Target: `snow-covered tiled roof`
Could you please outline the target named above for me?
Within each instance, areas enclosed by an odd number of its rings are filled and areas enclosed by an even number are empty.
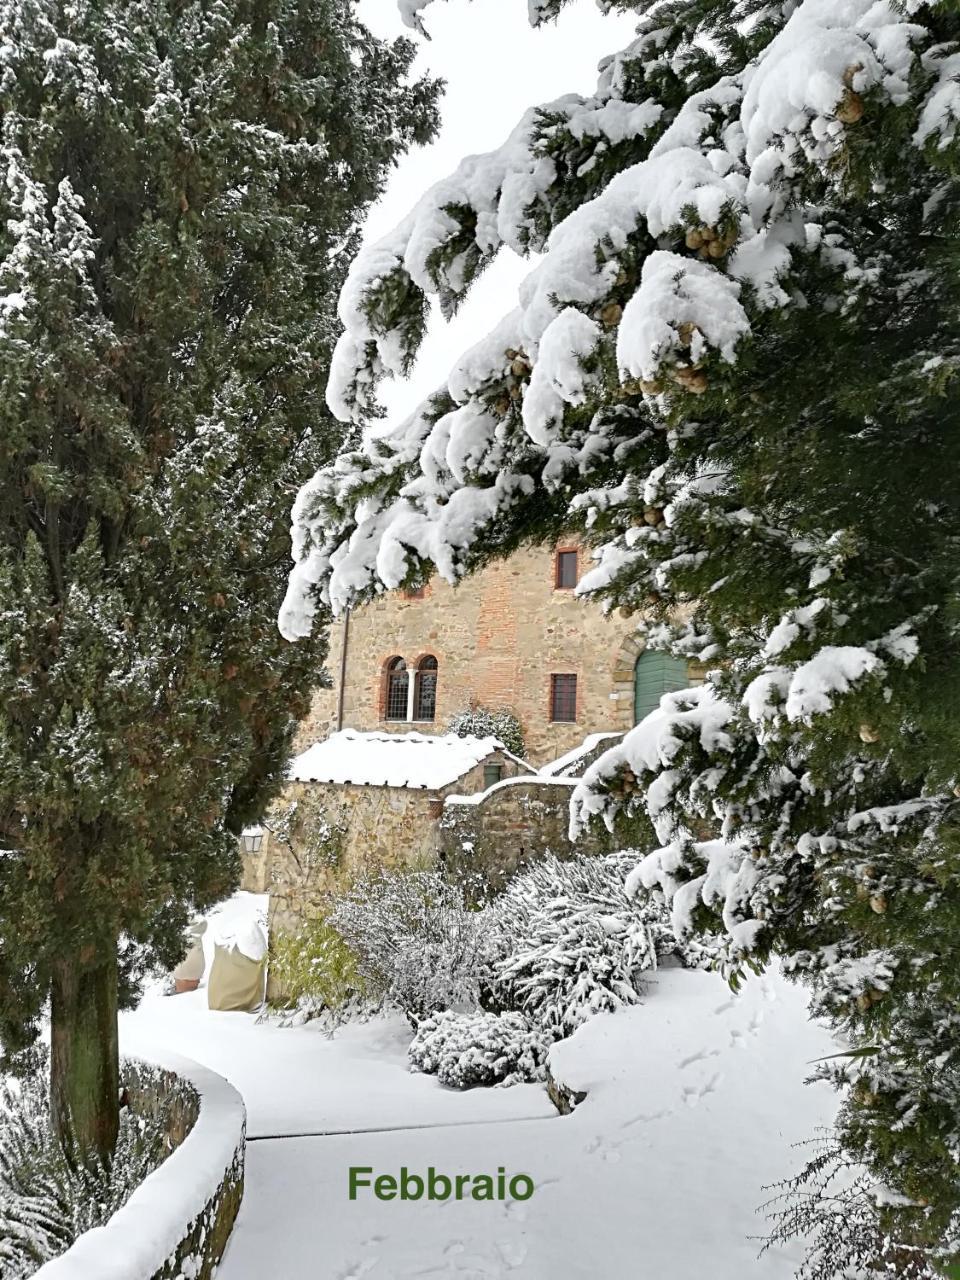
[[[429,736],[414,732],[399,734],[360,731],[347,728],[310,747],[291,762],[288,780],[435,790],[451,784],[493,753],[499,751],[508,754],[496,737]]]

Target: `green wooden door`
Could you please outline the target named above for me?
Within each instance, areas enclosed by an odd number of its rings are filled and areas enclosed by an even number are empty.
[[[634,711],[636,724],[658,707],[662,695],[666,692],[686,688],[689,684],[686,663],[664,652],[649,650],[640,655],[635,666],[634,687],[635,700]]]

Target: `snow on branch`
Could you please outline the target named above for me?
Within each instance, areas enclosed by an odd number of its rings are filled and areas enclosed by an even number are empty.
[[[836,309],[865,285],[876,265],[858,261],[856,247],[823,223],[826,193],[843,187],[846,131],[904,103],[909,86],[921,86],[916,145],[950,140],[959,69],[946,57],[933,58],[930,31],[887,0],[805,0],[769,10],[770,39],[741,69],[703,88],[704,74],[679,106],[674,86],[710,54],[646,16],[633,43],[604,65],[593,97],[571,95],[527,112],[501,148],[467,160],[425,194],[398,228],[358,256],[341,296],[342,335],[333,360],[327,399],[338,418],[364,423],[377,417],[377,382],[408,373],[424,333],[430,296],[450,315],[502,246],[543,257],[522,283],[516,309],[458,365],[440,391],[395,430],[369,432],[357,453],[340,459],[307,485],[294,510],[294,566],[281,626],[290,637],[307,633],[318,598],[339,609],[431,566],[455,581],[476,559],[470,555],[519,501],[580,479],[646,423],[668,420],[680,397],[744,393],[741,353],[773,309],[788,322],[805,307],[797,273],[816,270]],[[406,21],[419,26],[425,2],[401,0]],[[622,406],[623,435],[610,438],[610,405]],[[533,18],[553,17],[559,2],[533,3]],[[661,568],[662,575],[696,566],[689,558]],[[619,555],[624,574],[645,550]]]

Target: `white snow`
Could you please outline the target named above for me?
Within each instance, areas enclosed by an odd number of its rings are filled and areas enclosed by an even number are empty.
[[[708,348],[716,349],[725,361],[732,362],[738,342],[751,331],[749,321],[739,301],[740,284],[707,264],[663,250],[656,250],[645,259],[639,288],[626,305],[618,332],[617,359],[623,376],[653,379],[666,359],[689,347],[692,360],[700,361]],[[684,341],[682,334],[683,325],[692,334]]]
[[[855,646],[824,646],[813,658],[799,667],[792,675],[786,700],[786,715],[791,720],[808,720],[815,714],[828,712],[832,707],[834,695],[847,693],[852,686],[868,675],[884,668],[881,660],[864,648]]]
[[[464,795],[452,794],[446,797],[444,801],[445,805],[462,806],[478,806],[484,803],[490,796],[498,791],[521,785],[526,786],[535,785],[575,787],[578,779],[562,777],[546,777],[536,773],[529,773],[501,779],[482,791]]]
[[[164,1041],[146,1045],[138,1056],[172,1071],[190,1083],[200,1096],[199,1116],[183,1143],[135,1190],[127,1202],[104,1225],[83,1233],[66,1253],[42,1266],[36,1273],[36,1280],[141,1280],[159,1274],[189,1228],[216,1193],[243,1139],[245,1118],[244,1102],[237,1090],[218,1074],[172,1051]]]
[[[604,742],[610,743],[623,737],[622,732],[600,732],[587,735],[582,742],[569,751],[540,767],[538,772],[549,777],[555,777],[574,774],[582,760]]]
[[[649,1280],[789,1280],[799,1260],[799,1250],[757,1258],[765,1221],[754,1210],[769,1197],[763,1186],[795,1170],[802,1158],[789,1144],[809,1137],[833,1113],[833,1096],[826,1087],[804,1088],[810,1060],[836,1050],[832,1040],[805,1020],[802,995],[773,976],[751,984],[735,999],[715,975],[664,969],[651,978],[649,998],[642,1006],[594,1020],[553,1052],[554,1069],[563,1081],[590,1094],[571,1116],[251,1144],[248,1149],[247,1192],[218,1280],[258,1280],[275,1272],[281,1256],[284,1280],[316,1280],[317,1276],[422,1280],[617,1280],[633,1276]],[[528,1173],[537,1189],[527,1202],[381,1202],[368,1193],[348,1200],[349,1167],[370,1166],[376,1173],[423,1172],[431,1165],[440,1173]],[[474,1090],[459,1099],[467,1116]],[[516,1090],[491,1090],[503,1098]]]
[[[509,1090],[476,1091],[465,1097],[440,1087],[432,1077],[407,1072],[406,1048],[413,1033],[399,1015],[347,1026],[330,1040],[314,1022],[298,1027],[282,1027],[275,1019],[260,1019],[254,1014],[208,1010],[206,984],[213,956],[213,937],[221,932],[236,933],[264,920],[268,896],[240,893],[209,914],[210,925],[203,938],[207,967],[198,991],[165,997],[158,989],[150,991],[136,1010],[120,1014],[122,1054],[149,1057],[159,1044],[167,1051],[188,1055],[231,1081],[247,1103],[247,1138],[452,1122],[490,1120],[552,1114],[553,1109],[537,1086],[517,1086]]]
[[[664,1280],[791,1280],[801,1249],[757,1257],[765,1222],[754,1211],[768,1196],[764,1186],[796,1170],[804,1156],[789,1148],[832,1118],[835,1097],[826,1086],[804,1087],[812,1060],[836,1051],[835,1042],[806,1016],[803,992],[771,972],[734,996],[716,975],[664,966],[650,976],[643,1005],[592,1020],[552,1051],[552,1067],[560,1081],[589,1095],[571,1116],[559,1118],[539,1085],[455,1092],[407,1068],[405,1052],[412,1033],[399,1017],[348,1026],[330,1040],[310,1025],[285,1029],[243,1013],[210,1013],[203,991],[169,998],[153,994],[120,1021],[123,1051],[156,1042],[190,1055],[231,1079],[244,1095],[248,1113],[247,1190],[217,1280],[352,1278],[483,1280],[516,1276],[525,1280]],[[351,1165],[396,1174],[402,1164],[415,1173],[433,1165],[440,1173],[529,1173],[537,1190],[526,1202],[381,1202],[368,1193],[350,1202],[347,1183]],[[236,924],[263,911],[263,898],[240,894],[218,914]]]
[[[451,784],[495,752],[509,754],[496,737],[460,737],[456,735],[425,735],[415,732],[396,734],[348,730],[338,732],[312,746],[292,760],[288,773],[288,780],[437,790]]]

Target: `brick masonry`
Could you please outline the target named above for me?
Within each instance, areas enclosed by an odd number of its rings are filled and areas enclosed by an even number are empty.
[[[395,656],[403,657],[411,669],[425,653],[438,659],[437,712],[435,723],[411,726],[427,732],[440,731],[454,713],[474,703],[493,709],[506,705],[521,719],[529,760],[539,764],[564,753],[593,731],[629,729],[633,722],[633,668],[643,643],[635,638],[636,624],[618,611],[605,615],[597,605],[579,600],[570,589],[555,589],[555,548],[522,549],[505,561],[495,563],[454,588],[435,576],[418,598],[392,592],[354,612],[349,620],[343,725],[350,728],[408,731],[410,723],[383,721],[385,666]],[[328,662],[334,688],[318,690],[297,742],[299,750],[335,730],[344,627],[341,621],[332,628]],[[550,676],[555,673],[578,675],[576,723],[553,723],[550,718]],[[579,569],[581,577],[590,563],[581,550]]]
[[[455,588],[436,576],[416,596],[393,591],[350,614],[343,705],[343,727],[362,730],[442,732],[452,715],[471,705],[512,710],[522,723],[528,760],[537,766],[566,753],[592,732],[626,732],[634,723],[634,666],[644,646],[633,621],[618,610],[609,614],[556,585],[556,550],[571,550],[577,543],[563,540],[557,547],[527,548],[480,571]],[[480,871],[491,886],[548,849],[562,856],[573,852],[566,835],[569,787],[530,784],[496,791],[482,805],[458,810],[444,803],[450,794],[471,794],[483,790],[482,764],[441,792],[294,783],[283,795],[287,803],[303,786],[348,833],[338,866],[307,865],[294,837],[292,848],[269,838],[268,864],[244,868],[251,889],[269,881],[271,927],[289,931],[323,911],[327,895],[367,864],[396,865],[445,860],[456,874]],[[387,663],[401,656],[412,673],[425,654],[438,659],[436,719],[428,724],[384,720]],[[328,663],[333,688],[318,689],[295,745],[299,751],[337,730],[338,691],[345,626],[341,621],[332,627]],[[577,674],[577,721],[557,724],[549,718],[552,674]],[[590,567],[586,551],[580,550],[578,577]],[[609,840],[603,832],[585,843],[605,848]],[[504,778],[516,771],[505,761]],[[691,669],[691,683],[698,683],[700,673]]]

